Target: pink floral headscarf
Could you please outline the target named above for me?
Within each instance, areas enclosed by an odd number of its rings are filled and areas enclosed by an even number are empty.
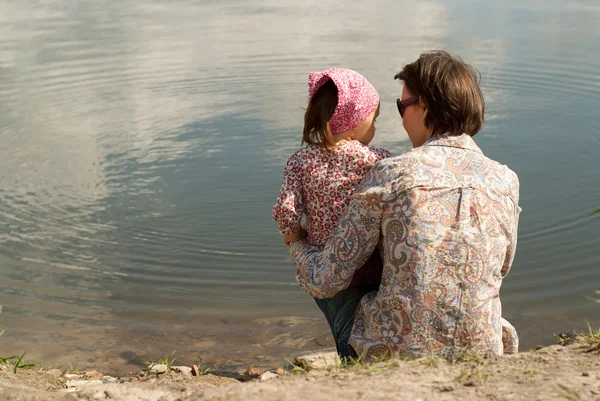
[[[308,77],[309,97],[309,102],[320,87],[330,79],[334,82],[338,90],[338,103],[333,115],[329,122],[332,133],[337,134],[345,132],[356,127],[366,120],[379,104],[379,97],[377,92],[373,86],[360,74],[350,69],[336,68],[331,68],[321,72],[311,72]]]

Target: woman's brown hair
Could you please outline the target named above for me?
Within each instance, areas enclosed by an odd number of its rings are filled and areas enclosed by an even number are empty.
[[[415,62],[407,64],[394,78],[403,81],[411,95],[419,96],[427,109],[427,113],[425,117],[425,126],[432,130],[432,135],[448,134],[453,135],[460,135],[464,133],[473,136],[483,127],[485,107],[483,96],[478,83],[479,72],[464,62],[459,57],[455,57],[444,51],[430,51],[422,54]]]
[[[333,115],[338,103],[338,91],[333,81],[329,80],[321,86],[313,96],[309,103],[305,113],[304,122],[304,126],[302,144],[306,143],[319,145],[327,149],[332,148],[335,144],[334,138],[329,126],[328,122]]]

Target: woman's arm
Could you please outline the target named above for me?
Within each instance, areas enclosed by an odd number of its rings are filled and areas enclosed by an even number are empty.
[[[512,195],[511,198],[513,202],[513,209],[511,219],[513,224],[510,228],[508,241],[509,240],[506,256],[501,271],[501,276],[503,277],[507,275],[511,268],[513,263],[517,247],[518,227],[519,217],[522,209],[518,206],[519,198],[519,181],[516,174],[512,173],[513,178],[511,185],[511,191]]]
[[[388,172],[385,166],[377,165],[363,179],[351,201],[348,210],[340,219],[333,237],[329,240],[324,248],[311,246],[305,239],[291,244],[291,256],[297,267],[296,277],[300,285],[307,293],[316,298],[331,298],[340,291],[348,287],[356,270],[363,266],[374,250],[379,240],[384,204],[385,200],[390,199],[390,190],[386,184],[387,180],[380,178]]]

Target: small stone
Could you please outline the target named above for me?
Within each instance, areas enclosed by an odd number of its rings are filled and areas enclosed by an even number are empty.
[[[279,375],[285,375],[286,373],[286,371],[284,369],[280,368],[278,368],[276,372]]]
[[[541,345],[537,345],[536,348],[536,350],[540,350],[544,348],[545,347]]]
[[[52,370],[48,370],[46,373],[55,377],[59,377],[62,376],[62,372],[58,369],[50,369]]]
[[[192,369],[191,367],[183,366],[174,366],[170,368],[175,372],[180,373],[191,376],[192,374]]]
[[[168,369],[166,365],[165,365],[159,364],[161,365],[156,365],[151,368],[150,371],[151,373],[160,374],[166,373]]]
[[[86,371],[84,374],[85,376],[95,378],[100,378],[104,376],[103,374],[95,370],[91,371]]]
[[[262,375],[263,371],[253,366],[251,366],[246,370],[245,375],[254,376],[258,376]]]
[[[93,395],[92,399],[97,400],[106,400],[107,398],[106,393],[103,391],[98,391]]]
[[[72,388],[82,389],[85,388],[98,385],[102,385],[104,383],[100,380],[69,380],[67,383],[67,387]]]
[[[266,372],[262,374],[259,379],[260,381],[264,381],[276,378],[278,377],[278,375],[274,373],[270,372]]]
[[[320,352],[304,354],[294,358],[293,364],[301,367],[307,370],[326,370],[330,367],[337,366],[341,363],[338,355],[335,350],[324,350]]]
[[[118,383],[119,380],[113,377],[109,376],[105,376],[101,378],[104,383]]]
[[[591,376],[590,375],[590,373],[588,372],[584,372],[583,371],[582,376],[587,377]]]
[[[193,376],[200,376],[200,373],[197,365],[192,365],[192,372]]]

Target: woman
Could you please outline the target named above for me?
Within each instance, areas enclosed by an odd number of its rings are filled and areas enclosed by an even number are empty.
[[[433,51],[421,55],[417,61],[407,65],[394,77],[404,82],[402,97],[396,102],[406,130],[414,148],[405,154],[379,162],[361,182],[345,215],[341,218],[333,238],[322,248],[312,247],[304,240],[291,243],[291,255],[297,266],[297,280],[306,292],[316,298],[330,325],[341,357],[359,357],[366,361],[388,355],[416,357],[435,355],[453,359],[467,352],[503,354],[516,352],[519,343],[514,328],[501,318],[499,294],[502,278],[509,272],[514,256],[517,238],[519,183],[516,174],[506,167],[484,156],[472,138],[480,129],[484,120],[484,102],[475,71],[461,60],[443,51]],[[356,270],[365,263],[377,246],[383,258],[384,270],[380,289],[372,292],[348,287]]]

